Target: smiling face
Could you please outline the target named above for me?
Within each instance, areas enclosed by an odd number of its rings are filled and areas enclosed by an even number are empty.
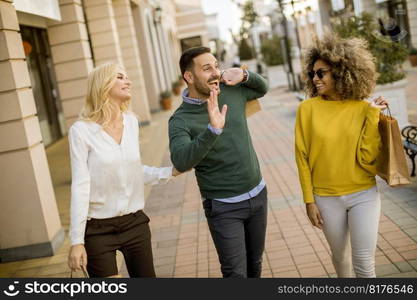
[[[324,62],[323,60],[319,59],[314,64],[313,68],[313,72],[311,72],[310,77],[317,90],[317,94],[325,98],[334,98],[336,93],[335,92],[335,84],[334,79],[331,72],[331,66]],[[337,99],[332,99],[335,100]]]
[[[110,95],[111,99],[121,104],[126,101],[130,100],[131,96],[130,90],[131,82],[128,78],[127,74],[126,73],[122,68],[118,68],[116,80],[109,92],[109,97]]]
[[[196,96],[201,99],[209,98],[210,94],[210,90],[214,89],[220,94],[220,86],[219,88],[220,80],[220,72],[217,60],[211,53],[203,53],[193,59],[193,66],[190,71],[186,71],[184,74],[188,84],[190,92],[196,93],[195,97]]]

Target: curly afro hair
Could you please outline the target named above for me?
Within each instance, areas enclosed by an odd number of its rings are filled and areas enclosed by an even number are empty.
[[[368,49],[368,44],[366,40],[358,38],[353,38],[343,39],[334,34],[326,33],[324,37],[320,40],[316,37],[312,45],[304,52],[303,67],[303,78],[305,82],[305,88],[306,92],[309,97],[314,97],[318,96],[317,90],[312,79],[308,77],[308,72],[313,70],[314,63],[319,59],[330,65],[335,83],[335,90],[343,99],[362,100],[368,98],[374,89],[378,75],[375,64],[375,58]]]

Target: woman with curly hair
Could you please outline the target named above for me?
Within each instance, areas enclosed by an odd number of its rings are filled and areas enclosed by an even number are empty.
[[[306,51],[303,72],[306,79],[306,91],[310,98],[302,103],[297,110],[295,133],[296,160],[307,213],[312,225],[322,229],[331,248],[333,264],[339,277],[351,277],[352,262],[356,277],[375,277],[375,264],[374,259],[377,241],[378,226],[380,213],[380,197],[376,187],[376,161],[381,143],[378,127],[380,109],[386,108],[387,102],[382,96],[369,102],[365,100],[369,97],[375,86],[377,76],[373,55],[368,51],[366,41],[357,38],[345,39],[327,34],[322,40],[315,40],[314,44]]]

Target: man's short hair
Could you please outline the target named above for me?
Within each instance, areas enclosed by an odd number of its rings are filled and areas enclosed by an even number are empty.
[[[186,50],[182,53],[179,64],[180,64],[181,73],[185,81],[184,74],[187,71],[193,68],[194,64],[193,59],[198,56],[205,53],[211,53],[211,52],[210,48],[201,46],[197,47],[193,47]]]

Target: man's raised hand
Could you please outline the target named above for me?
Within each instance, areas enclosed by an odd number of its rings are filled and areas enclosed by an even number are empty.
[[[210,124],[213,128],[219,129],[223,129],[224,128],[227,109],[227,105],[223,105],[221,112],[219,109],[218,102],[218,94],[216,90],[211,90],[210,92],[210,96],[207,101],[207,106]]]

